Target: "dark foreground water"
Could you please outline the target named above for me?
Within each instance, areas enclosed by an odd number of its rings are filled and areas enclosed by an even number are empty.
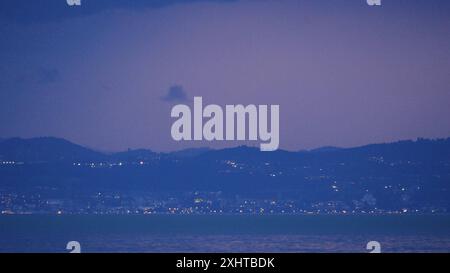
[[[256,215],[240,216],[222,215],[218,216],[206,215],[187,216],[173,215],[129,216],[67,215],[63,216],[43,215],[13,215],[0,217],[0,252],[67,252],[66,247],[67,241],[80,241],[82,252],[368,252],[365,245],[370,241],[378,241],[381,245],[381,252],[450,252],[450,216],[438,215],[339,216],[324,215],[317,216],[294,216],[278,215],[268,216]]]

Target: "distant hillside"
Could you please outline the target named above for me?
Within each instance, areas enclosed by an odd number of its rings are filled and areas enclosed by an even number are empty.
[[[38,138],[25,139],[19,138],[12,138],[0,142],[0,159],[27,162],[39,162],[62,161],[96,161],[105,159],[105,155],[83,147],[63,139],[50,137],[40,137]]]
[[[169,154],[176,157],[194,157],[213,150],[207,147],[202,147],[200,148],[190,148],[178,151],[172,152]]]
[[[135,150],[130,150],[122,152],[118,152],[113,154],[109,156],[109,160],[116,161],[134,162],[143,161],[148,161],[157,159],[159,156],[159,154],[147,149],[137,149]]]
[[[379,144],[373,144],[355,148],[351,148],[343,150],[344,153],[362,156],[382,156],[389,160],[427,160],[436,161],[449,159],[450,153],[450,138],[442,139],[435,139],[435,140],[419,138],[418,140],[414,141],[410,140],[394,142],[395,143]]]
[[[322,147],[310,150],[310,152],[328,152],[341,150],[342,148],[331,146],[324,146],[326,147]]]
[[[268,196],[272,198],[279,196],[305,204],[340,204],[345,207],[370,206],[387,209],[391,208],[400,209],[404,207],[450,208],[450,139],[406,141],[392,143],[367,145],[361,147],[340,149],[328,148],[310,151],[292,152],[281,150],[270,152],[261,152],[258,148],[243,146],[218,150],[194,149],[173,153],[158,153],[143,149],[110,154],[105,154],[94,151],[61,139],[47,138],[24,139],[16,138],[6,140],[0,143],[0,160],[25,162],[30,164],[18,165],[8,163],[0,164],[0,188],[29,191],[38,188],[57,189],[61,193],[110,191],[115,192],[149,192],[153,193],[202,191],[209,192],[220,192],[225,196]]]
[[[436,161],[450,159],[450,138],[433,140],[427,139],[410,140],[391,143],[375,144],[352,148],[323,147],[308,151],[292,152],[281,150],[270,152],[262,152],[256,147],[241,146],[217,150],[206,148],[192,148],[169,153],[157,153],[147,149],[139,149],[107,154],[89,149],[60,138],[48,137],[40,137],[38,138],[24,139],[20,138],[0,139],[0,159],[28,162],[73,161],[89,162],[102,161],[133,161],[152,160],[177,157],[178,158],[196,158],[196,160],[229,159],[265,161],[276,161],[280,162],[294,160],[320,160],[325,162],[332,161],[359,159],[363,158],[382,157],[386,160],[425,160]]]

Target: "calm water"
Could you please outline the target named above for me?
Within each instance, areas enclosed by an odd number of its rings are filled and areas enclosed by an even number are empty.
[[[205,215],[190,216],[168,215],[134,216],[107,216],[83,215],[63,216],[41,215],[0,216],[0,252],[66,252],[65,247],[68,241],[80,241],[83,252],[368,252],[365,248],[368,241],[380,241],[383,252],[450,252],[450,216],[437,215],[369,216],[288,216],[281,215],[267,216],[252,215],[246,216],[217,216]]]

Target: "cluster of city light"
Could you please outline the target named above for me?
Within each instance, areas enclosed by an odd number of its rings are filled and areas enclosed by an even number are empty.
[[[11,161],[0,161],[0,164],[5,165],[11,165],[24,164],[23,162]]]

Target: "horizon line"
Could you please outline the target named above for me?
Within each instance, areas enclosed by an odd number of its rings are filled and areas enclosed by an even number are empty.
[[[147,150],[155,153],[162,154],[167,154],[185,151],[188,150],[192,150],[207,149],[213,151],[218,151],[230,149],[234,149],[242,147],[251,148],[255,149],[259,151],[259,149],[256,144],[253,146],[245,144],[228,147],[220,148],[215,148],[207,146],[195,147],[188,147],[181,149],[177,150],[165,151],[156,151],[150,148],[129,148],[122,150],[111,151],[107,151],[99,149],[78,143],[62,137],[48,136],[24,137],[0,137],[0,142],[1,142],[13,139],[30,140],[43,138],[63,140],[75,145],[97,152],[107,154],[111,154],[125,152],[130,151],[143,150]],[[320,146],[315,148],[309,149],[289,150],[280,148],[271,152],[294,152],[292,153],[301,152],[309,152],[326,148],[333,149],[351,149],[364,147],[372,145],[394,144],[401,142],[417,142],[422,140],[429,141],[443,141],[450,140],[450,136],[446,137],[439,137],[433,138],[417,137],[414,139],[400,139],[395,141],[383,142],[366,143],[366,144],[348,147],[344,147],[329,145]]]

